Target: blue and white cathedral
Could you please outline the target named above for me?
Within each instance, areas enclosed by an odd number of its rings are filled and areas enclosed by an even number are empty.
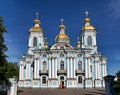
[[[57,88],[61,86],[59,85],[62,85],[67,88],[92,88],[105,87],[105,85],[103,77],[107,75],[106,64],[106,62],[107,58],[102,56],[100,52],[98,52],[97,48],[96,35],[96,31],[94,27],[90,24],[90,18],[88,18],[88,12],[86,12],[86,17],[84,20],[84,25],[81,30],[78,41],[76,46],[74,47],[70,44],[70,40],[66,33],[65,32],[65,25],[63,24],[63,20],[61,20],[61,24],[59,27],[60,31],[58,35],[55,38],[55,43],[50,47],[49,48],[48,43],[49,42],[45,41],[44,33],[41,27],[40,26],[40,21],[38,18],[38,14],[36,14],[36,18],[34,21],[35,25],[29,30],[28,49],[26,54],[21,58],[19,58],[19,66],[20,64],[19,73],[19,81],[18,83],[19,87],[43,88]]]

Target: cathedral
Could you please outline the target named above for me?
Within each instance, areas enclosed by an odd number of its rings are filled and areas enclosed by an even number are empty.
[[[84,20],[84,24],[79,35],[78,34],[79,38],[74,47],[70,44],[70,40],[68,36],[65,32],[65,28],[66,28],[63,22],[63,19],[61,19],[61,23],[59,27],[59,33],[60,34],[56,35],[54,44],[50,47],[45,39],[44,35],[44,31],[42,29],[40,25],[40,21],[38,18],[38,13],[36,14],[36,18],[34,21],[34,26],[30,28],[28,38],[28,48],[27,53],[20,58],[19,59],[19,67],[20,65],[19,72],[19,79],[18,83],[19,87],[43,88],[58,88],[61,86],[67,88],[98,88],[105,87],[105,85],[103,77],[107,75],[106,65],[107,61],[106,63],[107,58],[101,55],[101,53],[97,51],[96,33],[96,29],[92,26],[90,22],[90,18],[88,16],[88,12],[86,12],[86,16]]]

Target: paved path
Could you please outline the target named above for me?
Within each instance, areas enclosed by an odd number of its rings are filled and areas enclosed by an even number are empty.
[[[19,90],[20,94],[18,95],[105,95],[105,89],[101,88],[101,89],[92,88],[94,89],[88,89],[74,88],[67,88],[63,89],[55,88],[19,88]]]

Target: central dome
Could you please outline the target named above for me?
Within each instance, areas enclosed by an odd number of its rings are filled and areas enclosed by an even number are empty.
[[[69,38],[65,33],[65,25],[63,23],[63,19],[61,19],[61,25],[59,26],[60,32],[56,37],[55,40],[56,43],[61,42],[69,43]]]
[[[68,36],[65,34],[60,34],[56,36],[56,40],[63,39],[69,40]]]

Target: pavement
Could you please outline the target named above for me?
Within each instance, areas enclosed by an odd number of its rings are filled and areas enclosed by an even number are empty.
[[[88,88],[84,89],[80,88],[66,88],[62,89],[58,88],[20,88],[18,89],[19,93],[18,95],[107,95],[105,93],[105,89],[103,88],[98,88],[100,89],[96,88]]]

